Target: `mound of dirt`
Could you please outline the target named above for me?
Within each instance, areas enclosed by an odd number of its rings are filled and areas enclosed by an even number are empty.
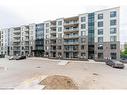
[[[40,82],[39,84],[44,85],[45,85],[45,88],[43,89],[78,89],[78,88],[72,80],[72,79],[66,76],[56,75],[52,75],[54,76],[49,76]]]

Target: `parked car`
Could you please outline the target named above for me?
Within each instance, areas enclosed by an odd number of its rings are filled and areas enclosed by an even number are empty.
[[[19,56],[15,59],[17,60],[26,59],[26,56]]]
[[[10,55],[9,60],[15,60],[17,58],[15,56],[11,56]]]
[[[126,58],[122,58],[121,57],[120,62],[125,63],[127,63],[127,59]]]
[[[125,67],[124,64],[119,61],[115,60],[106,60],[106,64],[114,68],[119,68],[123,69]]]

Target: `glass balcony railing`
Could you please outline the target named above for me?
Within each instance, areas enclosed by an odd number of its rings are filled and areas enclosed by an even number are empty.
[[[80,22],[76,21],[71,21],[69,22],[64,22],[64,25],[74,24],[78,24]]]
[[[64,42],[64,44],[79,44],[79,42]]]
[[[72,28],[68,29],[64,29],[64,31],[78,31],[80,29],[78,28]]]
[[[79,37],[79,35],[64,35],[64,38],[75,38]]]

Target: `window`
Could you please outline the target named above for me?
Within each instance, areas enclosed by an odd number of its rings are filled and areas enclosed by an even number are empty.
[[[86,53],[84,51],[82,54],[81,52],[81,57],[85,57],[86,55]]]
[[[110,28],[110,34],[115,34],[116,32],[116,28]]]
[[[81,24],[81,29],[85,29],[86,27],[86,25],[85,24]]]
[[[98,27],[103,27],[103,21],[99,21],[101,22],[98,22]]]
[[[50,42],[47,40],[46,39],[45,44],[48,44]]]
[[[58,46],[58,50],[61,50],[61,46]]]
[[[98,46],[98,50],[103,50],[103,44],[99,44]]]
[[[103,29],[99,29],[98,31],[98,35],[103,35]]]
[[[59,39],[58,42],[60,45],[62,42],[62,40]]]
[[[86,18],[85,17],[81,17],[81,22],[85,22],[86,20]]]
[[[98,53],[98,59],[103,59],[103,53]]]
[[[103,42],[103,37],[98,37],[98,42]]]
[[[103,14],[98,14],[98,19],[103,19]]]
[[[116,17],[117,13],[116,11],[112,11],[111,13],[110,11],[110,17]]]
[[[85,36],[85,31],[81,31],[81,36]]]
[[[110,39],[111,42],[115,42],[116,40],[116,36],[111,36]]]
[[[116,44],[110,44],[110,48],[112,49],[116,49]]]
[[[46,27],[49,27],[49,23],[46,23]]]
[[[58,38],[62,38],[62,34],[60,34],[62,33],[58,34]]]
[[[46,40],[48,37],[48,35],[46,35]]]
[[[81,43],[85,43],[85,38],[81,38]]]
[[[61,32],[62,31],[62,27],[58,27],[58,32]]]
[[[62,25],[62,21],[58,21],[58,25]]]
[[[84,45],[81,45],[81,50],[84,50]]]
[[[46,33],[49,33],[49,29],[46,29]]]
[[[116,59],[117,57],[116,58],[117,53],[112,53],[110,54],[111,58],[112,59]]]
[[[110,26],[112,26],[116,25],[116,20],[110,20]]]

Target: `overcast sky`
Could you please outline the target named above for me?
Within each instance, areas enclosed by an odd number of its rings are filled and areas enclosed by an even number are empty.
[[[97,10],[101,10],[106,8],[119,7],[120,7],[120,41],[122,42],[126,42],[127,40],[127,13],[126,0],[0,0],[0,28],[7,28],[15,26],[18,26],[31,23],[42,23],[43,21],[50,20],[63,17],[68,17],[75,16],[82,13],[93,12]]]

